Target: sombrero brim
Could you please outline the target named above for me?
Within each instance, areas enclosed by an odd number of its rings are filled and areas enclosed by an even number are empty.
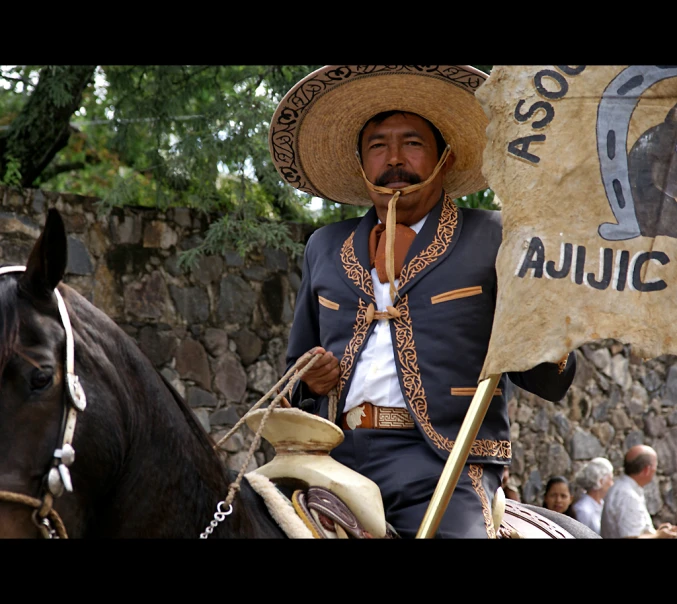
[[[371,203],[356,154],[359,134],[366,121],[382,111],[399,110],[418,114],[430,121],[439,129],[455,156],[455,161],[444,182],[445,191],[454,199],[488,187],[481,170],[488,120],[474,93],[488,76],[480,71],[468,66],[368,66],[345,65],[341,66],[326,66],[308,75],[291,89],[280,102],[272,118],[269,133],[270,153],[278,172],[289,184],[302,191],[321,198],[346,204],[367,206]]]

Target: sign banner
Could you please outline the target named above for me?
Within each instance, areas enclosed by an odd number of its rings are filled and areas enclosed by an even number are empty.
[[[632,345],[634,353],[646,359],[665,354],[677,354],[677,66],[555,66],[495,66],[486,82],[475,93],[489,119],[483,173],[502,206],[504,236],[497,259],[498,295],[492,337],[480,380],[497,373],[526,370],[544,361],[556,362],[583,343],[610,338]]]

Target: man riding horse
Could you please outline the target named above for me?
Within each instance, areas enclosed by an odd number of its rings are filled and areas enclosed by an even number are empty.
[[[271,122],[269,141],[272,158],[281,176],[298,190],[339,203],[371,207],[362,218],[349,219],[317,229],[308,240],[287,353],[289,367],[311,349],[318,357],[292,393],[292,405],[335,422],[344,432],[344,440],[330,453],[334,459],[372,480],[380,488],[386,519],[402,537],[415,537],[477,387],[490,338],[496,302],[496,257],[501,241],[502,225],[500,212],[460,207],[455,200],[487,187],[481,169],[487,119],[474,94],[487,75],[469,66],[324,66],[297,83],[280,102]],[[510,382],[549,401],[562,400],[575,376],[575,355],[573,351],[559,363],[543,363],[525,372],[502,374],[436,536],[484,538],[496,536],[491,509],[505,466],[511,462],[510,428],[507,410]]]

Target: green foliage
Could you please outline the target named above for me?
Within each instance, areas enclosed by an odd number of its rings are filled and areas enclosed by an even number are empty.
[[[74,128],[67,147],[61,151],[36,184],[44,189],[71,192],[100,198],[99,211],[105,214],[113,208],[130,205],[164,208],[175,206],[199,209],[211,215],[224,214],[230,218],[215,221],[205,238],[205,244],[190,253],[217,253],[219,244],[247,251],[254,245],[269,245],[293,248],[283,221],[313,222],[313,216],[309,209],[310,197],[301,195],[282,181],[270,160],[267,137],[270,118],[281,96],[302,77],[320,66],[237,65],[177,66],[173,65],[99,66],[94,84],[84,91],[80,110],[72,117]],[[0,77],[10,76],[14,112],[20,111],[21,105],[15,101],[22,90],[25,97],[30,88],[29,75],[35,80],[36,70],[22,67],[0,71]],[[48,93],[53,102],[60,103],[66,99],[67,82],[49,87]],[[0,99],[1,110],[5,99]]]
[[[6,185],[17,187],[21,187],[21,178],[20,163],[17,159],[10,155],[6,155],[6,168],[3,176],[1,182]]]
[[[283,223],[292,221],[318,225],[361,215],[368,209],[324,201],[319,212],[310,211],[312,198],[293,189],[280,178],[271,160],[268,145],[268,124],[281,97],[299,80],[321,65],[104,65],[97,67],[94,82],[83,91],[80,108],[71,118],[72,129],[67,146],[60,151],[34,184],[45,189],[97,197],[103,214],[114,208],[133,205],[164,209],[174,206],[194,208],[216,218],[206,232],[202,244],[182,254],[182,264],[189,267],[201,253],[219,253],[228,248],[247,254],[256,246],[280,247],[294,254],[298,249]],[[49,82],[43,91],[51,104],[65,107],[72,95],[72,83],[64,66],[0,66],[0,137],[19,116],[39,81]],[[16,184],[21,177],[21,165],[5,152],[0,162],[3,183]],[[458,204],[473,207],[492,207],[493,193],[489,190],[458,200]],[[489,74],[492,66],[475,66]]]
[[[73,81],[68,76],[68,71],[62,66],[47,66],[43,69],[48,73],[54,77],[45,80],[48,84],[47,93],[56,107],[63,107],[67,105],[72,98],[72,91]]]
[[[335,222],[355,217],[359,217],[364,215],[368,211],[369,207],[363,207],[337,203],[326,200],[322,200],[322,209],[314,218],[312,224],[318,227]]]
[[[239,212],[225,215],[210,224],[202,242],[196,246],[179,254],[178,263],[180,268],[185,271],[194,268],[199,258],[205,254],[216,254],[221,253],[225,250],[234,250],[244,257],[254,250],[269,247],[287,252],[292,259],[302,256],[304,246],[290,237],[287,227],[283,224],[270,221],[262,221],[255,216],[253,209],[247,210],[243,209]]]
[[[455,200],[456,204],[462,207],[473,208],[479,208],[491,210],[501,210],[500,206],[496,204],[494,200],[495,194],[491,189],[488,188]]]

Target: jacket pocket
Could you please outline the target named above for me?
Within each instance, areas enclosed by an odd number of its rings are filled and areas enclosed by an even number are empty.
[[[482,286],[475,286],[453,290],[431,297],[431,303],[434,304],[481,294],[482,292]]]
[[[337,310],[341,307],[340,306],[339,304],[325,298],[321,296],[318,296],[318,300],[320,304],[332,310]]]
[[[477,391],[477,387],[456,387],[458,388],[451,387],[451,396],[474,396]],[[502,389],[497,387],[494,392],[493,396],[497,396],[502,394]]]

